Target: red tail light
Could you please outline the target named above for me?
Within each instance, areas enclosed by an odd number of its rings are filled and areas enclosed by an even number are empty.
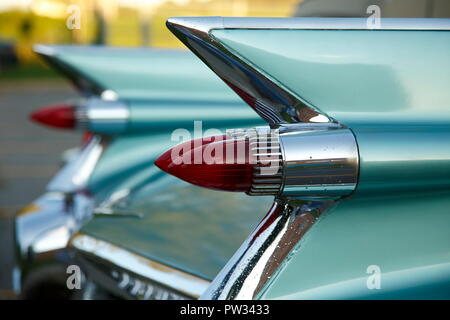
[[[166,172],[193,184],[212,189],[230,191],[243,191],[250,195],[282,195],[300,199],[333,199],[348,195],[355,189],[358,175],[358,154],[356,142],[352,132],[347,129],[326,129],[295,125],[285,125],[277,129],[263,127],[229,130],[226,136],[193,140],[179,145],[166,152],[156,160],[155,164]]]
[[[280,188],[281,182],[280,163],[281,159],[278,138],[266,134],[271,131],[261,129],[264,134],[259,136],[258,130],[247,131],[238,129],[231,131],[226,135],[193,140],[179,145],[166,152],[155,161],[156,165],[164,171],[190,183],[211,189],[229,191],[239,191],[254,195],[260,195],[277,194]]]
[[[229,191],[249,191],[252,185],[253,173],[253,165],[249,150],[248,140],[234,138],[224,135],[192,140],[181,144],[167,151],[158,158],[155,163],[160,169],[185,181],[196,185],[211,189]]]
[[[39,109],[30,114],[30,119],[38,123],[46,125],[50,127],[68,129],[73,129],[76,124],[76,107],[71,105],[63,104],[58,104],[45,107]]]

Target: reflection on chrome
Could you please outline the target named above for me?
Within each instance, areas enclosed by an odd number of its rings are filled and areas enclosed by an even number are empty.
[[[298,201],[277,199],[270,210],[253,232],[247,239],[213,281],[207,290],[200,299],[256,299],[267,284],[275,275],[281,264],[285,262],[288,257],[292,255],[304,234],[310,229],[322,214],[334,204],[333,200],[323,201]]]
[[[56,250],[64,248],[67,244],[69,240],[71,234],[69,229],[66,225],[51,230],[44,235],[39,238],[36,242],[32,244],[33,253],[37,254]]]
[[[93,256],[96,261],[102,261],[107,263],[115,269],[120,268],[154,282],[154,285],[146,285],[147,294],[152,295],[160,287],[166,287],[184,296],[194,298],[198,298],[206,289],[210,282],[206,280],[139,255],[112,244],[84,234],[76,234],[70,242],[70,246],[76,249],[76,252],[82,255]],[[112,272],[111,275],[116,282],[120,279],[119,284],[127,280],[128,272],[126,275]],[[135,288],[136,292],[143,291]]]
[[[119,96],[118,95],[115,91],[108,89],[106,90],[105,90],[101,93],[101,97],[103,100],[112,101],[118,100]]]
[[[47,191],[55,191],[69,193],[75,192],[81,189],[85,186],[101,155],[104,148],[104,142],[99,136],[94,136],[83,148],[76,157],[69,162],[50,182],[47,187]]]
[[[92,198],[82,193],[47,192],[32,203],[20,211],[15,218],[15,238],[19,263],[25,262],[30,259],[35,255],[47,252],[65,248],[71,235],[77,231],[91,216],[94,206],[94,202]]]

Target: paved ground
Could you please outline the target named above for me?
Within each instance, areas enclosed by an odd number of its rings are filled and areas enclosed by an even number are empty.
[[[51,80],[40,80],[35,82],[15,84],[0,82],[0,299],[12,296],[11,270],[14,264],[13,258],[12,235],[12,217],[17,210],[34,199],[42,193],[47,182],[59,169],[62,150],[80,145],[81,137],[79,133],[48,129],[30,122],[28,116],[30,112],[44,105],[63,101],[67,99],[76,97],[77,93],[65,81]]]

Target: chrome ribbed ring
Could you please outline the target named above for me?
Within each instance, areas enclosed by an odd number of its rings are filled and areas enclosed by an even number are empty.
[[[243,138],[248,139],[249,145],[250,158],[254,164],[253,169],[253,176],[251,189],[246,193],[250,195],[275,195],[279,193],[282,183],[282,155],[278,131],[272,130],[268,127],[256,127],[258,128],[246,129],[238,129],[227,132],[228,134],[236,138]]]

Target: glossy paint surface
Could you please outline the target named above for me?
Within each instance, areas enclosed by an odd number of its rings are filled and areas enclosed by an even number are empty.
[[[450,118],[448,123],[424,124],[412,124],[382,125],[373,123],[364,125],[356,124],[351,127],[357,139],[360,156],[360,164],[359,181],[355,195],[406,195],[412,192],[419,192],[445,190],[450,190]]]
[[[190,52],[179,50],[162,50],[142,48],[129,48],[94,46],[87,47],[79,46],[51,46],[49,52],[58,60],[73,68],[102,87],[115,91],[121,99],[173,99],[194,100],[232,101],[239,102],[241,101],[209,69]]]
[[[212,35],[218,40],[270,77],[304,100],[326,113],[332,115],[336,112],[372,112],[376,114],[395,112],[401,112],[403,116],[417,113],[444,112],[449,115],[448,103],[450,99],[450,72],[450,61],[449,57],[450,45],[450,32],[440,31],[413,31],[311,30],[212,30]],[[338,121],[345,124],[345,117],[340,117]],[[387,120],[389,115],[385,114]]]
[[[281,269],[275,281],[270,284],[260,298],[265,299],[372,299],[380,298],[389,299],[450,299],[450,211],[450,192],[423,192],[400,196],[387,195],[369,198],[356,196],[343,201],[316,224]],[[373,265],[379,266],[381,273],[381,288],[369,290],[367,286],[370,274],[366,270]]]

